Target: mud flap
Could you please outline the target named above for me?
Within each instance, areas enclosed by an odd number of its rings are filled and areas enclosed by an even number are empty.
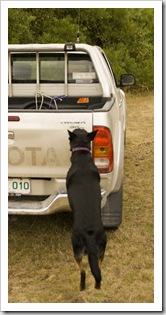
[[[123,183],[122,183],[119,190],[116,192],[111,194],[107,197],[107,201],[106,205],[102,208],[101,216],[104,227],[112,228],[116,228],[117,227],[121,224],[122,220],[122,209],[123,191]]]

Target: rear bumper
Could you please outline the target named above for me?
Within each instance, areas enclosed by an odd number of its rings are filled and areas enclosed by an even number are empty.
[[[68,196],[66,192],[57,191],[50,195],[49,197],[42,201],[37,201],[37,196],[35,201],[30,200],[21,200],[20,202],[19,198],[16,198],[16,200],[9,200],[8,205],[8,214],[12,215],[47,215],[58,212],[63,211],[71,211],[71,209],[69,205]],[[101,190],[102,202],[102,207],[105,205],[106,201],[106,195],[105,190]]]
[[[62,192],[56,191],[58,192],[55,192],[43,201],[36,201],[38,200],[33,201],[29,200],[23,201],[19,201],[19,197],[18,200],[10,201],[9,199],[8,206],[8,213],[10,214],[19,215],[45,215],[54,213],[59,211],[70,210],[67,194]]]

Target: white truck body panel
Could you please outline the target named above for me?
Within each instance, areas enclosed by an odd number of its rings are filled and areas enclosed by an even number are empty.
[[[56,113],[47,112],[43,113],[24,113],[16,113],[14,114],[20,116],[20,120],[18,124],[14,122],[10,122],[10,129],[12,130],[14,139],[9,139],[9,172],[11,177],[32,177],[53,178],[60,177],[65,178],[65,177],[70,165],[70,151],[67,128],[71,130],[77,128],[78,125],[84,127],[87,131],[91,131],[92,125],[92,112],[83,112],[71,113],[73,112],[64,113],[59,111]]]

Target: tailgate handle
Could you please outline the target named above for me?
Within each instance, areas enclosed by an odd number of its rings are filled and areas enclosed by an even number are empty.
[[[14,132],[10,131],[8,131],[8,139],[13,140],[15,135],[14,136]]]

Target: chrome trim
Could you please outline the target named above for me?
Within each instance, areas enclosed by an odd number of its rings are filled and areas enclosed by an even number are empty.
[[[37,202],[31,201],[10,201],[9,199],[8,206],[8,214],[19,215],[47,215],[58,212],[63,211],[71,211],[69,204],[68,197],[67,193],[65,192],[56,191],[43,201],[35,201]],[[102,208],[105,204],[106,200],[106,194],[105,190],[101,190],[102,202]]]
[[[57,191],[58,192],[55,192],[43,201],[35,201],[37,202],[31,201],[9,201],[8,206],[8,213],[11,214],[20,214],[27,215],[25,214],[32,215],[45,215],[53,213],[59,211],[70,209],[67,195],[66,193],[62,193]]]

